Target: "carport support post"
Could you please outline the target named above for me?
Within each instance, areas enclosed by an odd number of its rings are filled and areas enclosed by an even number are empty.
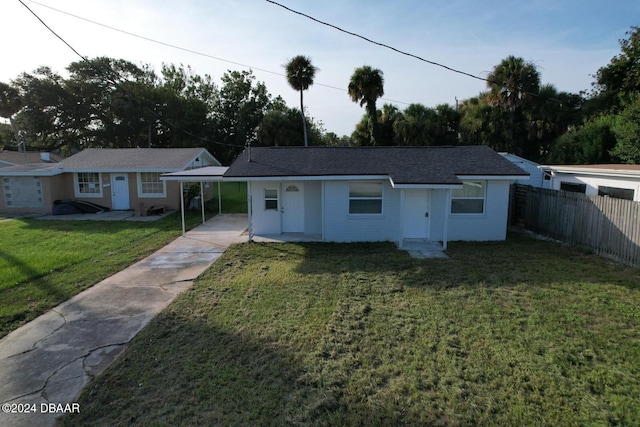
[[[251,185],[251,181],[248,181],[247,184],[248,189],[247,190],[248,198],[247,196],[248,208],[248,241],[251,242],[253,238],[252,221],[252,197],[251,192],[252,190]]]
[[[201,180],[200,184],[200,188],[201,204],[202,222],[204,225],[205,221],[205,215],[204,196],[204,192],[203,183]]]
[[[218,214],[221,214],[221,182],[219,181],[217,182],[218,190]]]
[[[182,230],[182,235],[184,238],[185,234],[185,221],[184,200],[184,196],[183,181],[180,181],[180,190],[181,210]]]

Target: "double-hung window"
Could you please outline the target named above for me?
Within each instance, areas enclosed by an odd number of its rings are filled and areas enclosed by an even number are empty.
[[[382,208],[383,190],[381,181],[354,181],[349,183],[349,214],[382,214]]]
[[[156,172],[142,172],[138,174],[138,189],[140,197],[166,197],[165,182],[160,179],[160,173]]]
[[[451,197],[451,214],[483,214],[485,205],[485,181],[470,181],[468,182],[463,182],[463,188],[453,190]]]
[[[80,172],[75,175],[76,185],[75,190],[77,197],[102,197],[102,187],[101,182],[100,173],[92,172]]]
[[[278,189],[270,189],[266,188],[264,191],[264,206],[265,210],[278,210]]]

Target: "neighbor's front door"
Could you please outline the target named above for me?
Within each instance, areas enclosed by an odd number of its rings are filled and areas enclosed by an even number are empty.
[[[112,206],[112,209],[117,210],[126,210],[130,209],[128,174],[112,174],[111,177]]]
[[[282,189],[282,232],[304,232],[304,191],[303,183],[284,183]]]
[[[416,238],[429,239],[430,190],[416,189],[405,189],[403,201],[403,238]]]

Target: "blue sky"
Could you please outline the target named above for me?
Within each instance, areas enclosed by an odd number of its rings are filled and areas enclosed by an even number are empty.
[[[37,0],[42,4],[133,33],[253,67],[257,79],[265,82],[270,93],[282,96],[292,108],[298,105],[298,95],[285,83],[283,63],[297,54],[308,55],[319,69],[315,84],[305,94],[305,103],[309,114],[324,123],[326,130],[349,135],[365,111],[350,100],[345,90],[354,69],[365,64],[382,70],[385,78],[385,97],[378,103],[390,102],[402,109],[417,101],[431,107],[475,96],[486,88],[484,83],[382,48],[319,24],[262,0],[172,0]],[[640,26],[640,2],[627,0],[594,1],[538,0],[503,0],[395,1],[279,0],[281,4],[353,32],[433,61],[482,77],[504,58],[512,54],[533,62],[541,73],[543,83],[553,83],[559,90],[573,92],[589,89],[595,72],[620,51],[618,42],[633,25]],[[198,74],[210,74],[217,82],[226,70],[244,67],[151,43],[103,28],[52,10],[29,0],[22,0],[81,54],[92,57],[105,55],[129,60],[137,64],[148,63],[158,70],[163,62],[190,65]],[[44,64],[64,74],[64,67],[79,58],[49,32],[16,0],[4,0],[0,38],[3,42],[3,60],[0,66],[0,81],[10,81],[20,73]]]

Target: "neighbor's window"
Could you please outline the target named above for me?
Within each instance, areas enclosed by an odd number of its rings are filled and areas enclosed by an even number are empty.
[[[586,193],[586,184],[582,184],[566,182],[561,182],[560,186],[560,190],[564,191],[580,193]]]
[[[627,189],[614,187],[602,186],[598,186],[598,196],[608,196],[614,198],[624,199],[629,200],[634,200],[634,189]]]
[[[265,210],[277,210],[278,208],[278,190],[276,189],[265,189],[264,192]]]
[[[138,174],[138,188],[140,197],[166,197],[165,182],[160,179],[160,173],[156,172],[144,172]]]
[[[349,182],[349,214],[382,214],[382,182],[378,181]]]
[[[479,181],[475,181],[473,182],[463,182],[463,189],[456,189],[452,191],[451,206],[451,214],[484,214],[485,196],[485,182]]]
[[[76,177],[77,179],[77,186],[76,188],[78,195],[98,195],[102,193],[101,189],[100,174],[93,172],[86,172],[82,173],[77,173]]]

